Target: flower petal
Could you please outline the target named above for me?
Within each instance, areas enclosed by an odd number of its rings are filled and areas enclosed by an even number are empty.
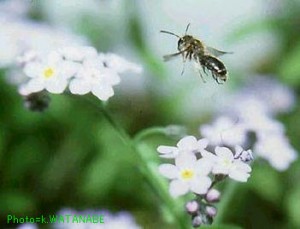
[[[72,79],[69,85],[69,89],[72,94],[77,94],[81,95],[89,93],[91,90],[91,86],[88,80],[78,79]]]
[[[107,100],[114,95],[114,92],[112,86],[109,85],[104,83],[99,83],[97,84],[92,86],[92,93],[101,100],[105,101]]]
[[[248,173],[252,171],[251,167],[246,163],[243,162],[239,160],[235,160],[233,163],[233,168],[235,168],[235,170],[246,172]]]
[[[187,154],[180,154],[176,157],[175,161],[175,165],[180,168],[194,168],[195,166],[196,161],[197,159],[195,155],[190,153],[185,153]]]
[[[119,84],[121,80],[120,77],[114,70],[106,68],[103,68],[101,71],[101,77],[103,77],[103,79],[106,83],[111,85],[115,85]]]
[[[202,152],[202,150],[203,150],[207,147],[209,142],[208,139],[204,138],[203,138],[199,140],[198,141],[198,145],[197,143],[200,152]]]
[[[29,77],[33,78],[38,77],[40,72],[41,72],[42,66],[40,63],[36,62],[32,62],[27,64],[26,65],[24,69],[24,73]]]
[[[159,156],[164,157],[168,157],[168,156],[172,158],[174,158],[176,155],[177,157],[178,151],[177,147],[165,146],[159,146],[157,149],[157,151],[161,154],[163,154]]]
[[[67,86],[68,82],[66,79],[59,78],[54,80],[49,80],[45,82],[45,86],[46,90],[50,92],[50,93],[59,94],[63,92]]]
[[[215,174],[221,174],[228,175],[230,170],[231,169],[227,166],[222,165],[224,164],[218,164],[214,165],[214,166],[212,170],[212,173]]]
[[[196,162],[195,169],[198,175],[208,175],[212,170],[214,163],[215,162],[206,158],[202,158],[200,159]]]
[[[130,71],[138,73],[140,73],[142,70],[141,66],[135,64],[130,62],[115,54],[111,53],[109,53],[105,54],[99,55],[101,60],[104,62],[102,63],[106,63],[107,67],[115,70],[119,73],[125,72],[126,71]]]
[[[229,174],[229,176],[230,178],[235,180],[238,181],[242,182],[246,182],[247,180],[250,176],[251,175],[245,172],[243,172],[236,170],[232,170]]]
[[[70,61],[63,61],[63,62],[60,67],[61,67],[61,71],[60,69],[61,75],[62,77],[67,79],[73,76],[78,72],[80,68],[80,64],[78,63],[77,63]]]
[[[213,162],[217,161],[218,157],[214,154],[206,150],[203,150],[201,153],[202,157],[207,159]]]
[[[174,197],[176,197],[186,194],[189,190],[189,185],[186,183],[180,180],[174,180],[172,181],[171,181],[169,189],[170,194]]]
[[[27,95],[29,94],[41,91],[45,88],[44,85],[44,81],[42,79],[38,78],[34,78],[32,79],[28,82],[28,83],[21,87],[19,91],[20,91],[20,93],[25,95],[26,93]]]
[[[191,185],[191,191],[192,191],[197,194],[206,194],[211,185],[212,181],[211,180],[208,176],[199,176],[191,182],[190,187]]]
[[[178,148],[184,150],[194,149],[195,144],[197,144],[197,139],[193,136],[187,136],[183,138],[177,143]]]
[[[97,58],[98,54],[97,50],[93,47],[91,46],[85,46],[87,47],[82,47],[81,49],[82,53],[84,53],[85,58]]]
[[[179,169],[175,166],[172,164],[164,164],[160,165],[158,169],[160,174],[164,176],[169,179],[174,179],[178,178],[179,173]]]
[[[81,47],[67,47],[63,48],[60,52],[67,60],[78,61],[82,61],[84,58],[84,54],[80,48]]]
[[[215,148],[215,152],[217,156],[221,158],[225,158],[229,160],[233,160],[234,156],[232,152],[229,148],[225,147],[218,147],[218,146]]]
[[[53,51],[49,53],[47,57],[48,61],[47,63],[50,65],[55,65],[62,61],[63,61],[62,56],[59,52],[55,51]]]
[[[201,138],[203,139],[198,140],[198,146],[200,149],[204,149],[208,146],[209,140],[205,138]]]

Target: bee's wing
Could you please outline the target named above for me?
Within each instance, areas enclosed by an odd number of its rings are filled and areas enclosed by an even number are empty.
[[[167,55],[164,55],[163,58],[164,61],[168,61],[173,59],[178,56],[182,54],[182,52],[178,52],[176,53],[171,54]]]
[[[210,54],[216,57],[221,56],[227,54],[233,54],[233,52],[229,52],[221,51],[211,47],[206,47],[206,51]]]

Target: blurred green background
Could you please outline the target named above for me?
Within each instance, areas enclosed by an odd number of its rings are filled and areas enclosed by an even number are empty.
[[[33,0],[27,17],[55,26],[66,27],[74,32],[86,36],[99,51],[117,53],[129,60],[142,65],[145,71],[140,75],[125,75],[121,84],[115,88],[115,96],[111,98],[107,105],[113,116],[131,136],[148,127],[175,124],[186,126],[189,134],[199,136],[198,128],[201,124],[210,122],[215,108],[212,104],[221,95],[238,89],[245,79],[258,74],[265,75],[272,75],[295,91],[297,98],[296,105],[292,112],[279,116],[286,128],[288,137],[295,149],[300,150],[300,10],[300,2],[295,0],[285,1],[202,1],[165,1],[127,0],[45,1]],[[113,212],[123,210],[131,212],[143,228],[176,228],[163,220],[160,201],[138,169],[137,158],[123,142],[98,109],[82,98],[63,95],[51,95],[51,103],[49,109],[42,113],[32,112],[24,108],[23,101],[17,92],[16,87],[8,84],[4,76],[7,69],[1,69],[0,77],[0,228],[6,228],[6,214],[35,216],[53,214],[65,207],[77,209],[107,209]],[[255,163],[251,178],[248,183],[239,185],[238,192],[231,200],[225,214],[225,223],[246,228],[300,228],[300,162],[296,161],[287,172],[279,173],[266,163]],[[176,48],[176,39],[158,33],[162,28],[182,35],[188,22],[191,22],[191,33],[203,38],[209,44],[223,50],[235,51],[235,55],[223,57],[230,74],[230,80],[221,86],[211,82],[205,85],[188,69],[185,75],[180,76],[181,68],[180,60],[170,63],[163,63],[162,55],[174,52]],[[154,136],[145,140],[156,162],[156,147],[160,145],[175,144],[176,140],[165,136]],[[97,99],[90,97],[97,104]]]

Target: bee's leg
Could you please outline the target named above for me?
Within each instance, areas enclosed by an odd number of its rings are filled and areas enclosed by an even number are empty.
[[[201,78],[204,84],[205,83],[206,83],[205,79],[204,79],[200,69],[198,71]]]
[[[183,65],[181,73],[182,76],[184,74],[187,57],[187,53],[185,56],[183,52]]]
[[[207,75],[206,69],[205,66],[202,65],[203,72]]]
[[[219,83],[217,76],[213,73],[215,72],[211,71],[211,74],[214,80],[219,84]]]
[[[181,73],[181,75],[183,75],[185,70],[186,60],[185,58],[183,61],[183,65]]]
[[[183,54],[184,58],[187,59],[188,59],[189,55],[189,52],[187,51],[184,53]]]
[[[215,79],[218,84],[223,84],[223,82],[221,81],[219,81],[219,77],[215,76]]]

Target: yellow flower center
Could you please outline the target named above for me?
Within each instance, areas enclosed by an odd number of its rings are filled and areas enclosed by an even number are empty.
[[[44,70],[43,74],[45,78],[48,78],[46,79],[53,77],[54,73],[54,69],[50,67],[49,67],[45,69]]]
[[[226,158],[227,159],[223,159],[223,163],[226,167],[230,167],[232,165],[232,161]]]
[[[184,180],[189,180],[193,178],[194,176],[194,171],[191,169],[183,169],[181,172],[181,178]]]

